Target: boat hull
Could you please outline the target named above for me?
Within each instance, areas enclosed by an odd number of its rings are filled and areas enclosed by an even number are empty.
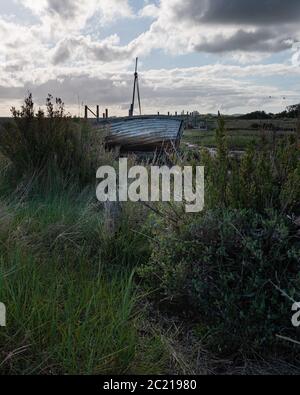
[[[181,119],[168,117],[136,117],[130,118],[117,119],[111,122],[109,126],[109,131],[105,141],[108,147],[117,147],[124,151],[152,151],[159,150],[164,148],[177,147],[180,143],[183,133],[183,122]]]

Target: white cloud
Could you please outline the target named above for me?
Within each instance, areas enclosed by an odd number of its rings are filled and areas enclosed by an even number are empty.
[[[116,114],[127,114],[132,86],[132,61],[135,56],[145,56],[155,49],[162,49],[174,55],[196,52],[213,52],[220,60],[230,64],[213,64],[205,66],[141,71],[141,87],[144,108],[146,112],[192,110],[197,109],[202,112],[216,112],[222,105],[223,111],[238,112],[263,108],[274,111],[283,107],[282,96],[287,97],[287,105],[299,101],[297,89],[280,89],[270,81],[264,84],[258,83],[265,77],[300,76],[300,47],[296,43],[299,34],[298,27],[293,24],[280,25],[276,32],[270,20],[267,26],[242,24],[238,25],[227,20],[226,23],[201,21],[202,16],[192,11],[192,5],[202,4],[203,0],[189,0],[185,3],[179,0],[161,0],[158,5],[149,2],[134,16],[127,0],[16,0],[37,15],[31,27],[14,20],[0,17],[0,91],[1,95],[0,110],[5,104],[7,109],[29,90],[33,91],[40,104],[49,92],[62,97],[73,112],[77,111],[79,96],[82,101],[111,107]],[[111,34],[101,39],[95,39],[96,35],[86,34],[87,29],[93,20],[92,28],[100,32],[104,25],[121,18],[135,18],[153,18],[145,23],[145,31],[126,45],[122,45],[118,34]],[[286,62],[281,64],[259,64],[269,53],[290,49]],[[214,10],[214,18],[225,18]],[[217,5],[222,0],[214,0]],[[239,6],[236,11],[242,12]]]
[[[53,63],[57,65],[61,63],[65,63],[67,61],[79,61],[83,59],[89,59],[89,62],[97,61],[102,63],[111,62],[117,62],[121,60],[125,60],[133,54],[134,50],[134,46],[131,45],[124,47],[119,46],[119,38],[116,34],[108,37],[100,42],[93,41],[90,36],[84,36],[68,37],[60,41],[53,50]]]
[[[154,4],[147,4],[140,10],[138,15],[141,17],[147,18],[153,18],[155,19],[159,17],[160,9],[159,7]]]
[[[103,25],[119,18],[132,17],[132,11],[127,0],[72,0],[18,0],[22,5],[30,9],[35,15],[39,16],[43,25],[54,33],[59,34],[58,30],[63,32],[68,31],[78,31],[84,28],[90,18],[97,14],[99,15],[98,21],[99,25]]]
[[[293,66],[298,67],[300,68],[300,43],[298,43],[294,45],[293,49],[292,62]]]

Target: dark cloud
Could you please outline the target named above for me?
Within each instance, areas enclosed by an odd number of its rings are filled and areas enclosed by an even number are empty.
[[[56,49],[54,54],[53,57],[52,61],[54,65],[58,65],[58,64],[66,62],[70,59],[72,54],[68,44],[66,43],[61,43]]]
[[[177,16],[182,18],[186,18],[203,23],[232,24],[262,25],[271,24],[281,24],[299,22],[300,18],[300,0],[289,0],[285,1],[281,0],[185,0],[184,2],[178,3],[174,9]]]
[[[173,14],[177,20],[187,22],[196,27],[202,28],[206,26],[211,28],[214,25],[225,28],[229,26],[233,28],[236,27],[236,31],[230,35],[224,33],[213,36],[209,39],[199,32],[199,41],[194,46],[195,51],[200,51],[214,53],[218,53],[235,51],[271,53],[283,51],[291,48],[299,39],[299,27],[296,22],[300,22],[300,0],[290,0],[286,1],[278,0],[186,0],[185,2],[175,3],[173,10]]]
[[[118,46],[109,38],[100,42],[94,42],[82,36],[79,37],[67,38],[58,43],[54,51],[52,59],[52,63],[56,65],[63,63],[76,58],[80,60],[85,59],[102,62],[110,62],[130,59],[134,55],[137,45],[126,46],[124,47]]]
[[[6,87],[0,86],[1,99],[19,99],[25,96],[27,92],[32,92],[37,105],[43,105],[48,94],[50,93],[55,97],[61,97],[67,105],[78,105],[78,95],[85,102],[91,104],[115,105],[126,104],[130,102],[131,96],[131,90],[127,86],[123,86],[108,78],[98,78],[83,74],[79,76],[63,75],[62,73],[57,79],[53,79],[41,84],[26,83],[23,87]],[[132,76],[125,75],[120,82],[128,81],[131,85],[132,80]],[[129,108],[129,104],[127,106]]]
[[[205,41],[193,47],[197,51],[202,51],[212,53],[218,53],[234,51],[263,52],[263,53],[270,52],[278,52],[290,49],[294,42],[292,39],[276,37],[276,33],[271,29],[259,29],[255,31],[247,31],[240,29],[234,34],[230,38],[226,38],[222,35],[216,35],[212,41]]]
[[[47,3],[47,9],[49,13],[53,14],[57,14],[61,17],[68,19],[72,19],[76,17],[79,11],[79,4],[80,2],[76,0],[48,0]]]

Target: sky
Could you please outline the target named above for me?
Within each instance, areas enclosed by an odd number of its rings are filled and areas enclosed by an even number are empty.
[[[99,104],[102,112],[108,107],[111,115],[127,115],[131,100],[135,57],[139,57],[139,74],[143,114],[189,111],[204,113],[238,114],[258,110],[277,112],[283,110],[286,106],[300,102],[300,0],[294,0],[162,0],[0,0],[0,116],[8,116],[12,106],[20,106],[27,92],[32,92],[37,106],[43,106],[48,93],[62,98],[68,111],[74,115],[82,115],[84,103],[92,108]]]

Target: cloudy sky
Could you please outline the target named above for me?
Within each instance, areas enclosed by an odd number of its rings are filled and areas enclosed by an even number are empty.
[[[187,111],[238,113],[260,109],[268,111],[278,111],[290,104],[300,102],[300,0],[294,0],[160,0],[0,0],[0,116],[8,115],[11,105],[18,105],[28,90],[32,91],[37,103],[41,106],[48,93],[61,97],[72,114],[80,114],[82,102],[93,106],[98,104],[103,108],[108,107],[114,115],[127,115],[131,97],[134,61],[137,55],[140,59],[140,82],[144,113]]]

